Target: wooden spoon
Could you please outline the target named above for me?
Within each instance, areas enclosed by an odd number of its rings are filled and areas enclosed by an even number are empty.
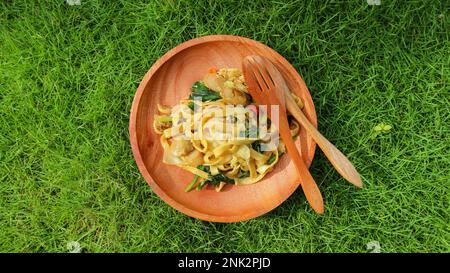
[[[277,93],[277,97],[284,97],[287,109],[294,117],[307,131],[315,141],[341,176],[354,185],[361,188],[363,185],[359,174],[353,165],[345,155],[340,151],[315,128],[309,121],[298,106],[291,94],[286,82],[280,72],[271,61],[261,56],[260,61],[261,63],[269,74],[272,80],[277,88],[273,89]]]
[[[279,108],[279,115],[278,126],[281,137],[292,160],[295,166],[301,182],[301,185],[307,199],[311,206],[317,213],[322,214],[324,210],[323,198],[319,189],[308,169],[305,165],[297,149],[290,133],[284,99],[280,102],[276,92],[277,87],[275,85],[269,74],[262,65],[263,59],[259,56],[247,56],[243,61],[243,73],[250,93],[255,101],[260,105],[267,105],[267,107],[278,106]],[[268,109],[268,116],[272,112]],[[274,119],[272,122],[276,122]]]

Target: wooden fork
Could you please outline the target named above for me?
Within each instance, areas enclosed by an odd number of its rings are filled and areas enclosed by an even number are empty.
[[[354,185],[361,188],[363,185],[359,174],[349,159],[316,129],[309,121],[298,106],[293,98],[285,80],[280,72],[270,60],[261,56],[258,60],[264,67],[269,74],[277,89],[275,89],[278,99],[283,98],[287,109],[315,141],[341,176]]]
[[[259,56],[253,55],[255,56],[247,56],[243,61],[243,74],[250,93],[258,105],[267,105],[268,109],[268,114],[270,118],[271,106],[279,106],[279,115],[278,126],[281,137],[286,147],[287,151],[295,166],[306,198],[311,206],[317,213],[322,214],[324,211],[324,205],[322,196],[318,187],[308,169],[305,165],[295,145],[290,132],[285,105],[284,96],[278,98],[276,90],[278,88],[274,82],[270,75],[264,67],[264,60]],[[272,122],[276,122],[275,118]]]

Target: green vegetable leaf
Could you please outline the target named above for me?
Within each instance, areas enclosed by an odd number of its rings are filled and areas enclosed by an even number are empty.
[[[275,161],[276,157],[275,155],[271,155],[267,162],[269,164],[271,164]]]
[[[191,191],[194,187],[194,186],[197,182],[199,177],[198,175],[195,175],[191,183],[190,182],[186,188],[185,187],[185,192],[187,192]]]
[[[192,190],[197,182],[199,177],[198,175],[195,175],[191,183],[185,188],[185,192],[188,192]],[[197,169],[204,171],[205,171],[207,167],[209,171],[209,167],[201,165],[200,165],[196,167],[198,168]],[[197,186],[197,190],[201,189],[202,186],[203,188],[204,183],[203,181],[198,185]],[[201,184],[202,184],[201,187],[200,184]],[[200,187],[199,189],[199,185]]]
[[[249,177],[250,176],[250,172],[248,171],[244,172],[240,172],[240,175],[239,173],[238,178],[242,179],[243,178]]]
[[[256,151],[260,153],[262,152],[261,149],[261,143],[260,141],[256,141],[252,143],[252,148]]]
[[[234,179],[232,179],[221,173],[215,175],[211,175],[209,166],[208,166],[200,165],[202,166],[198,166],[197,168],[208,173],[209,175],[208,179],[201,182],[197,185],[197,190],[201,190],[206,183],[210,184],[215,186],[220,184],[220,182],[224,182],[226,183],[233,184],[235,183]]]
[[[209,89],[205,84],[199,81],[198,81],[193,84],[193,85],[191,89],[191,94],[189,98],[189,99],[194,100],[194,98],[198,98],[198,97],[203,101],[214,101],[222,98],[219,93]]]
[[[204,180],[202,181],[197,185],[196,190],[199,191],[201,190],[206,183],[208,181]]]
[[[212,175],[207,179],[208,183],[212,185],[217,185],[221,183],[219,182],[226,182],[224,183],[235,184],[234,179],[232,179],[226,176],[222,173],[218,173],[220,174]]]
[[[192,102],[189,102],[187,106],[193,111],[194,111],[194,108],[195,106],[194,102],[190,101]]]

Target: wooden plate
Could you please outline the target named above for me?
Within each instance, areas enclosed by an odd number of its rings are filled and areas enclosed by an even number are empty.
[[[317,121],[314,105],[307,87],[302,79],[293,66],[277,52],[262,43],[243,37],[227,35],[213,35],[190,40],[179,45],[157,60],[146,74],[139,86],[135,95],[131,110],[130,123],[130,138],[133,154],[140,171],[149,185],[158,196],[175,209],[192,217],[208,221],[221,222],[235,222],[247,220],[264,214],[275,208],[288,198],[299,186],[299,182],[296,178],[295,169],[288,156],[284,155],[274,170],[260,182],[246,186],[227,186],[223,192],[218,193],[212,188],[199,191],[184,192],[184,188],[192,180],[193,175],[175,166],[170,166],[162,163],[163,150],[159,141],[159,136],[155,134],[152,127],[153,119],[158,103],[171,106],[175,105],[179,100],[188,96],[191,86],[194,82],[203,78],[209,67],[236,67],[242,69],[241,64],[243,58],[248,55],[257,54],[265,56],[271,59],[283,73],[290,86],[297,85],[301,86],[301,92],[297,94],[305,104],[304,113],[316,127]],[[300,130],[300,136],[296,142],[307,165],[311,164],[315,150],[315,142],[306,134],[305,130]]]

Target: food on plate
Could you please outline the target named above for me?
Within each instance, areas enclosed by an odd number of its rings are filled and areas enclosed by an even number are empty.
[[[154,115],[153,127],[155,132],[160,135],[160,141],[164,151],[163,163],[177,166],[194,174],[194,178],[185,188],[186,192],[196,189],[200,190],[207,185],[213,186],[217,191],[221,191],[226,184],[243,185],[256,183],[273,170],[280,157],[285,151],[284,145],[273,122],[267,119],[267,108],[256,106],[249,94],[241,71],[236,68],[210,68],[202,80],[193,83],[189,97],[181,100],[178,104],[171,107],[158,105],[158,113]],[[292,117],[288,116],[292,136],[296,137],[299,132],[299,125]],[[303,107],[301,100],[293,94],[299,106]]]

